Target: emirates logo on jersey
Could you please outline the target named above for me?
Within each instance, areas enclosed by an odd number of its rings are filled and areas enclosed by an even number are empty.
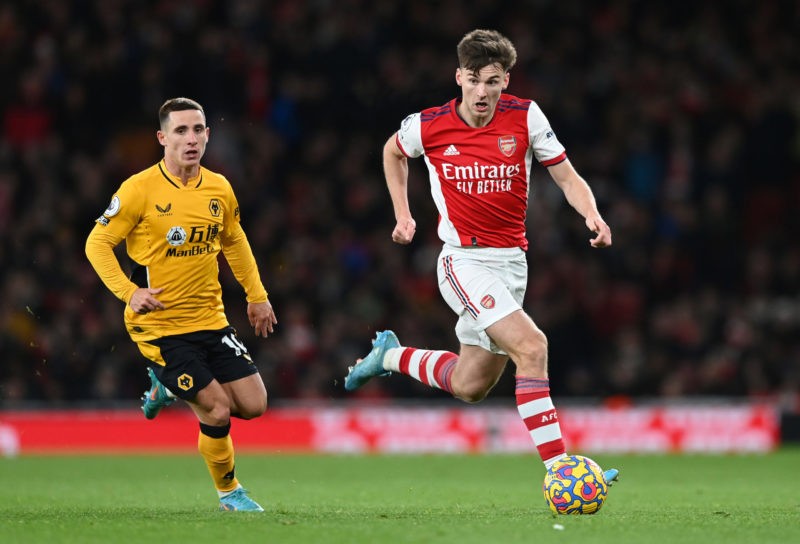
[[[482,297],[480,303],[483,307],[490,310],[494,308],[496,303],[495,298],[490,295],[487,294]]]
[[[505,156],[510,157],[514,154],[517,148],[517,144],[516,137],[512,135],[506,135],[498,138],[498,145],[500,150]]]

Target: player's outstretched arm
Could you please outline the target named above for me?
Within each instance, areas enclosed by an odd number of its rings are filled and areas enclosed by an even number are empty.
[[[589,243],[594,247],[607,247],[612,245],[612,237],[610,227],[606,224],[597,208],[596,201],[589,185],[577,172],[568,159],[547,168],[551,176],[563,192],[569,204],[584,217],[587,228],[596,235]]]
[[[95,225],[87,238],[85,246],[85,252],[88,260],[102,281],[111,292],[121,300],[128,303],[138,286],[129,279],[122,269],[113,249],[120,243],[121,239],[119,235],[108,233],[101,225]]]
[[[396,225],[392,233],[392,240],[397,243],[405,245],[412,241],[416,230],[416,224],[410,210],[407,188],[408,184],[408,160],[396,144],[396,133],[389,138],[384,146],[383,155],[384,172],[388,189],[392,200],[396,221]]]
[[[246,293],[248,302],[247,313],[250,325],[254,327],[256,336],[267,337],[268,334],[273,332],[273,327],[277,322],[274,311],[268,299],[268,295],[260,276],[253,252],[239,221],[232,221],[223,232],[222,243],[223,253],[235,277]]]

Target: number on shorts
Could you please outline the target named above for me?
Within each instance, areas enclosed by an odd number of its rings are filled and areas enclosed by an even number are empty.
[[[241,341],[232,333],[224,336],[221,341],[232,349],[234,349],[237,357],[242,355],[244,353],[248,353],[248,351]]]

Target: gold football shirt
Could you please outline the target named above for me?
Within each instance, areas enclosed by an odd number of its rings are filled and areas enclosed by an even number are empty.
[[[134,341],[145,341],[167,335],[222,328],[228,325],[224,310],[219,279],[218,254],[222,251],[237,280],[245,290],[248,302],[264,302],[268,297],[260,278],[252,251],[240,223],[239,206],[231,186],[225,177],[201,166],[198,175],[184,186],[178,178],[169,173],[163,161],[127,179],[114,195],[109,206],[98,219],[86,242],[87,257],[106,286],[119,298],[127,303],[137,287],[164,288],[156,297],[164,304],[165,309],[137,315],[127,304],[124,313],[126,328]],[[124,240],[132,263],[130,279],[122,270],[112,249]]]

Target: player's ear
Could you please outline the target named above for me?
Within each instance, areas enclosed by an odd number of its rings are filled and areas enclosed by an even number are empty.
[[[456,69],[455,78],[456,82],[458,86],[462,86],[462,72],[460,67]]]
[[[165,138],[165,134],[160,130],[158,130],[156,134],[157,138],[158,142],[159,140],[160,145],[164,146],[166,145]]]
[[[506,72],[504,78],[503,87],[502,85],[502,90],[506,90],[508,88],[510,80],[510,72]]]

